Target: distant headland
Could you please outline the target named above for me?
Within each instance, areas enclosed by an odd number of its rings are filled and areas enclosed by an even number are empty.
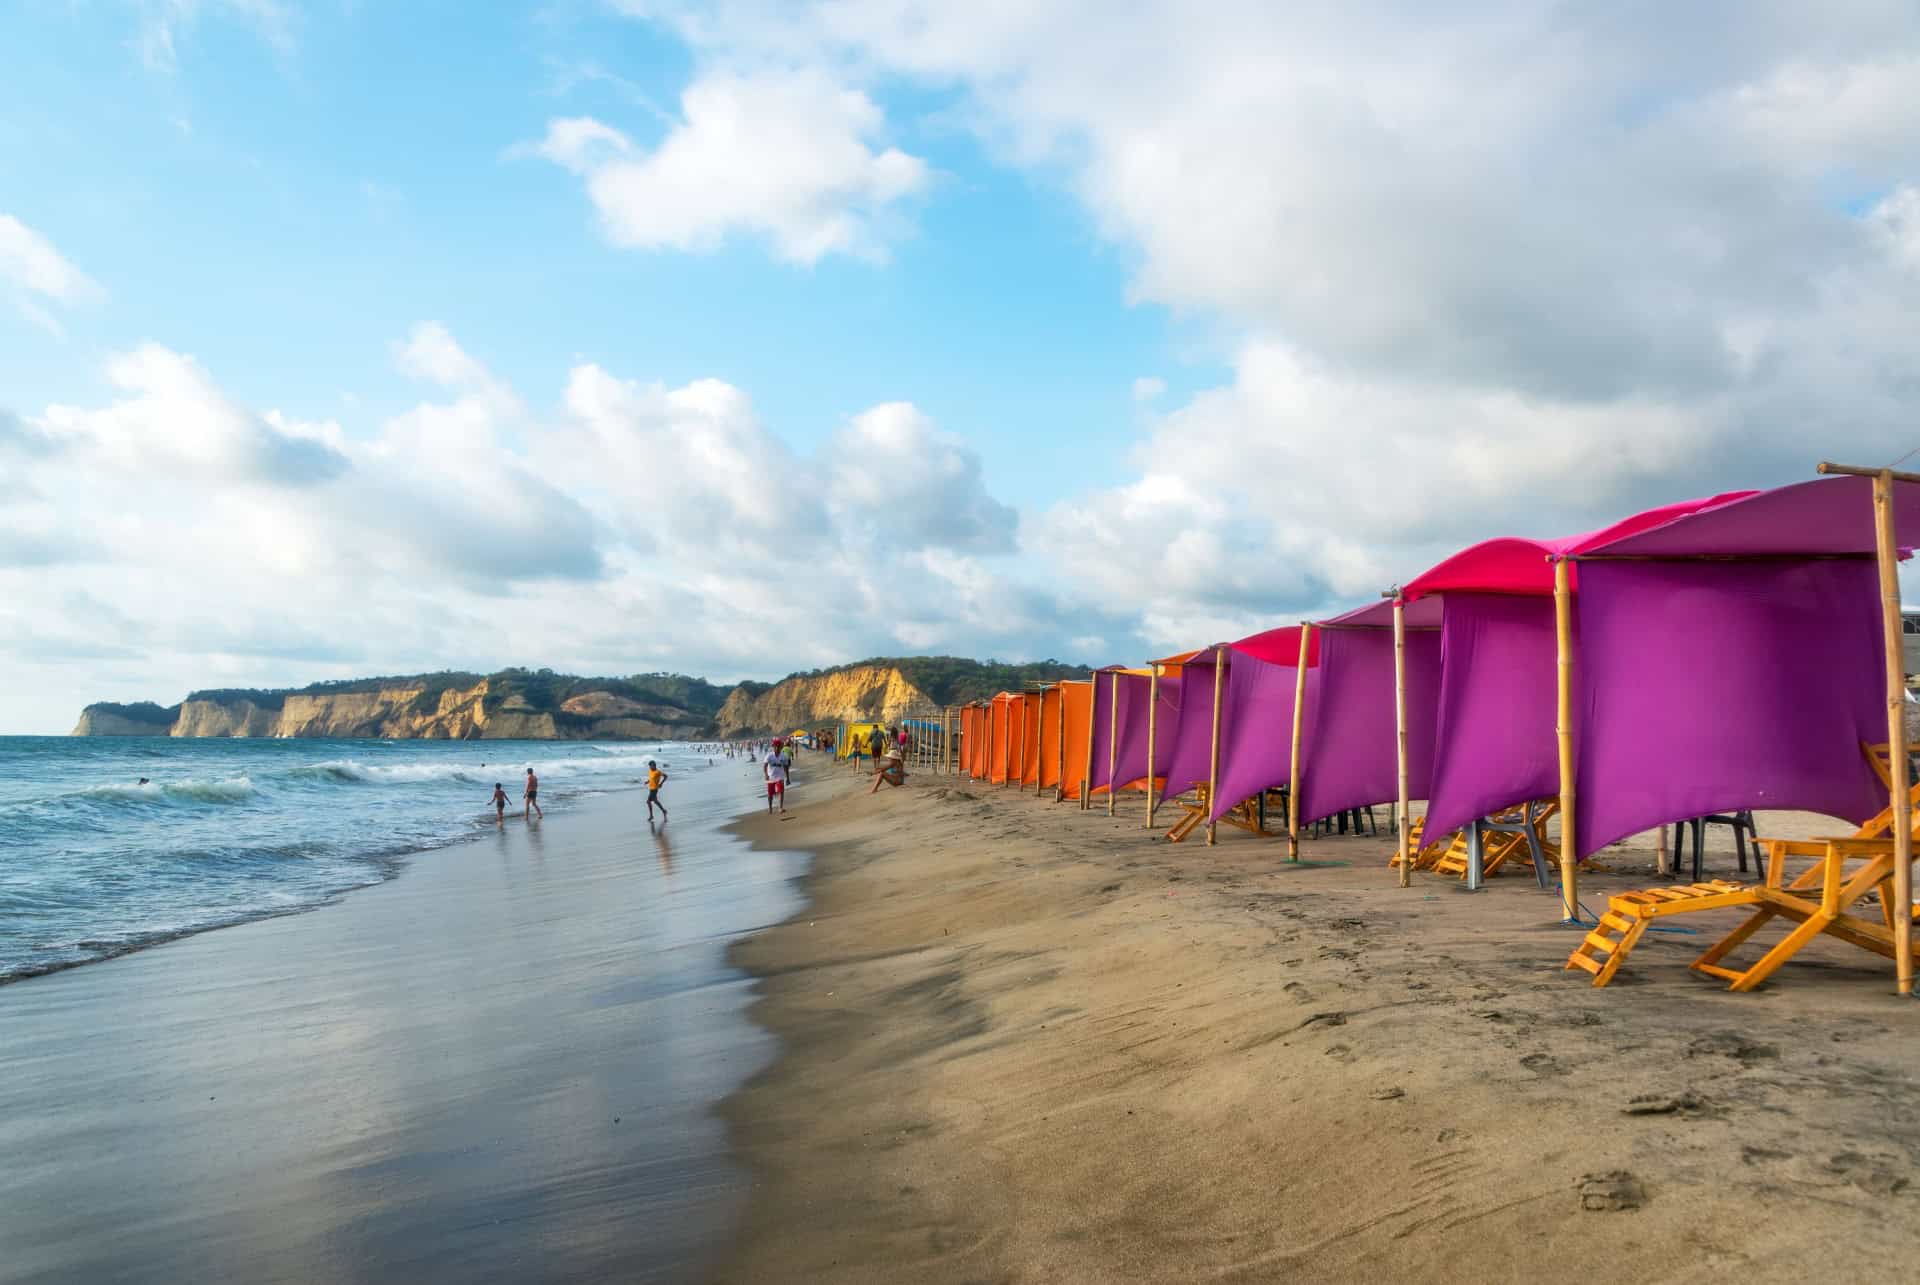
[[[73,736],[276,737],[432,739],[693,739],[767,734],[839,720],[890,720],[1037,682],[1087,677],[1089,668],[1051,660],[1017,665],[949,657],[873,658],[829,669],[795,673],[774,684],[745,682],[727,688],[687,675],[659,673],[587,678],[548,670],[506,669],[488,675],[457,671],[321,682],[295,689],[226,689],[195,691],[178,704],[98,702],[83,708]]]

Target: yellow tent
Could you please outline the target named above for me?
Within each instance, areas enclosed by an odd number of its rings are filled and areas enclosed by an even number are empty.
[[[854,722],[846,726],[836,745],[836,757],[843,759],[851,756],[857,751],[862,754],[868,753],[868,737],[872,731],[879,730],[884,734],[885,728],[883,724],[875,722]]]

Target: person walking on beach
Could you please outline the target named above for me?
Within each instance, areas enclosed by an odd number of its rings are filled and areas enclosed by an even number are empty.
[[[763,773],[766,783],[766,797],[769,814],[774,811],[776,798],[781,813],[785,812],[784,799],[791,760],[782,750],[782,742],[777,739],[772,742],[772,747],[762,761]]]
[[[496,826],[504,826],[505,809],[508,803],[508,797],[505,793],[501,783],[496,782],[491,800],[496,809]]]
[[[668,778],[666,773],[659,769],[655,760],[648,760],[647,784],[648,788],[647,806],[650,824],[653,819],[654,810],[657,807],[663,820],[668,818],[667,808],[658,799],[659,791]]]
[[[528,814],[543,819],[544,815],[537,802],[539,783],[533,769],[530,767],[526,769],[526,776],[524,792],[524,799]]]

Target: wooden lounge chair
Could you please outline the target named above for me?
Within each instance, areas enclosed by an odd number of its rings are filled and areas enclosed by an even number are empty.
[[[1515,868],[1532,872],[1532,845],[1537,844],[1549,863],[1558,859],[1559,846],[1547,837],[1546,823],[1559,809],[1558,799],[1519,804],[1492,814],[1487,820],[1502,828],[1482,830],[1482,874],[1493,875],[1518,857]],[[1466,878],[1469,872],[1470,856],[1470,835],[1465,829],[1455,834],[1447,848],[1432,865],[1435,872]]]
[[[1449,841],[1439,841],[1429,844],[1423,844],[1425,816],[1413,818],[1408,830],[1408,845],[1412,867],[1417,870],[1431,868],[1450,848],[1452,839],[1458,839],[1461,833],[1456,831]],[[1390,869],[1397,869],[1400,864],[1400,856],[1397,846],[1388,863]]]
[[[1183,814],[1165,835],[1168,842],[1179,843],[1207,821],[1210,809],[1211,791],[1207,782],[1196,782],[1187,794],[1171,801],[1180,808]],[[1219,824],[1233,826],[1258,834],[1266,833],[1260,822],[1257,810],[1258,798],[1244,800],[1219,818]]]
[[[1892,903],[1894,844],[1891,836],[1892,810],[1889,806],[1849,837],[1808,840],[1760,839],[1766,855],[1766,880],[1756,886],[1718,880],[1632,892],[1612,897],[1600,923],[1569,956],[1566,969],[1580,968],[1594,975],[1593,986],[1606,986],[1655,918],[1729,907],[1751,907],[1751,914],[1689,966],[1697,972],[1727,980],[1734,991],[1751,991],[1816,937],[1825,933],[1890,959],[1894,957],[1893,927],[1895,913],[1914,914],[1913,906],[1896,908]],[[1776,918],[1793,922],[1792,931],[1745,969],[1724,966],[1723,959]],[[1879,922],[1848,911],[1870,893],[1878,894]],[[1868,757],[1884,780],[1888,775],[1885,747],[1864,746]],[[1788,860],[1810,858],[1812,863],[1789,881]],[[1920,787],[1912,787],[1916,829],[1920,829]]]

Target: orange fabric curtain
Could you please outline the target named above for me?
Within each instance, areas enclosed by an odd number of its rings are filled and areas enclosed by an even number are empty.
[[[1077,800],[1085,783],[1093,696],[1091,681],[1068,681],[1059,684],[1064,713],[1064,772],[1060,784],[1064,795]]]
[[[1061,728],[1060,723],[1061,703],[1059,686],[1057,684],[1042,693],[1040,715],[1038,768],[1038,784],[1043,790],[1058,787],[1061,776],[1060,750],[1061,746]]]
[[[1022,706],[1023,714],[1019,781],[1023,785],[1038,785],[1042,726],[1041,713],[1042,698],[1040,692],[1022,694]]]
[[[1010,773],[1011,748],[1013,744],[1012,717],[1016,701],[1004,693],[995,697],[991,709],[991,739],[988,778],[991,783],[1003,783],[1009,779]]]

